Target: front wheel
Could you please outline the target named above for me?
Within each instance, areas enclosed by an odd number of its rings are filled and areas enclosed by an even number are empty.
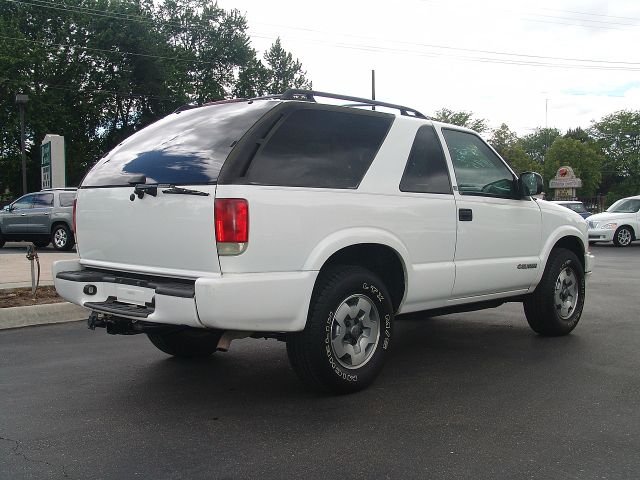
[[[362,389],[372,383],[381,370],[390,345],[394,315],[391,300],[385,285],[374,273],[358,266],[337,266],[321,273],[313,293],[306,326],[303,331],[289,335],[287,339],[287,350],[290,362],[297,375],[312,388],[337,393],[351,393]]]
[[[218,342],[222,334],[222,331],[216,331],[193,329],[186,329],[173,332],[157,333],[148,333],[147,335],[152,344],[165,353],[182,358],[205,358],[210,356],[216,351]]]
[[[613,242],[616,247],[624,247],[629,246],[633,239],[633,234],[630,228],[625,226],[622,226],[617,229],[615,233],[613,238]]]
[[[559,336],[569,334],[577,325],[582,313],[585,297],[585,279],[583,265],[572,251],[560,247],[551,251],[542,279],[535,290],[524,302],[524,309],[527,320],[531,328],[540,335],[547,336]]]

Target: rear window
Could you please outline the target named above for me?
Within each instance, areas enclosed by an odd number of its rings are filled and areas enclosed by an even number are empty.
[[[253,103],[244,102],[215,105],[193,109],[170,115],[131,136],[95,165],[85,178],[81,187],[118,186],[129,186],[129,181],[141,175],[146,176],[146,183],[175,184],[203,184],[216,183],[221,168],[226,158],[235,144],[254,123],[267,111],[277,104],[274,102],[258,101]]]
[[[62,207],[69,207],[73,205],[73,202],[77,194],[73,193],[61,193],[59,196],[59,200],[61,208]]]
[[[271,185],[325,188],[357,188],[383,141],[393,121],[393,115],[377,114],[305,108],[293,112],[285,118],[268,139],[265,146],[257,152],[247,173],[248,183]]]

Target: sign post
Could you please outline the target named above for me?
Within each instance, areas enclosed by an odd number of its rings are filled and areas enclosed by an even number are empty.
[[[41,189],[52,188],[61,188],[66,187],[65,150],[64,137],[59,135],[47,134],[41,144]]]
[[[554,200],[576,200],[576,189],[582,187],[582,183],[581,179],[577,178],[572,168],[568,166],[563,166],[558,169],[555,179],[554,177],[549,183],[550,188],[554,189]]]

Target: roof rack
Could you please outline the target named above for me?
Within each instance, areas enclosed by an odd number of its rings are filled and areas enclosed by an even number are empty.
[[[315,97],[329,98],[354,102],[355,105],[348,106],[369,106],[371,107],[380,106],[398,110],[401,115],[424,119],[430,118],[415,109],[400,105],[363,98],[311,90],[297,89],[289,89],[279,96],[268,97],[271,98],[279,98],[283,100],[298,100],[316,102]]]

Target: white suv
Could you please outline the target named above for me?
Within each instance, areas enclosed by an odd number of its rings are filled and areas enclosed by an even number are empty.
[[[394,318],[399,314],[420,311],[439,314],[495,307],[505,302],[523,302],[528,324],[541,335],[565,335],[577,325],[585,300],[585,279],[592,266],[585,221],[563,207],[531,198],[542,189],[541,176],[530,172],[518,178],[508,166],[474,131],[432,121],[411,108],[321,92],[292,90],[281,95],[260,99],[229,101],[180,110],[131,136],[96,164],[78,189],[75,229],[80,260],[58,261],[54,267],[55,286],[62,297],[90,309],[89,327],[105,327],[109,333],[146,333],[156,347],[171,355],[197,357],[228,349],[231,339],[249,336],[284,339],[292,366],[304,381],[321,389],[351,393],[371,383],[381,369],[393,339]],[[316,103],[319,97],[337,99],[359,107]],[[398,110],[400,115],[380,111],[380,107]],[[361,109],[363,105],[379,107],[376,111]]]

